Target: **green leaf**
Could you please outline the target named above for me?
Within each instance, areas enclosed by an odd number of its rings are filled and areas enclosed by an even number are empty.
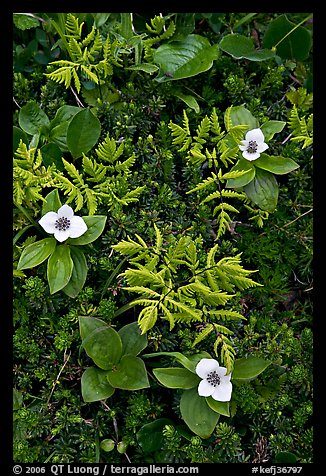
[[[207,403],[211,409],[220,414],[226,416],[230,416],[229,402],[223,402],[217,401],[210,396],[211,397],[205,397]]]
[[[270,156],[264,153],[263,152],[258,159],[254,161],[254,165],[259,168],[273,173],[281,175],[286,174],[300,167],[296,162],[289,158],[280,156]]]
[[[97,142],[101,131],[101,126],[100,122],[89,109],[85,108],[74,116],[69,125],[67,131],[67,145],[69,150],[74,158],[81,157],[83,153],[87,153]]]
[[[149,387],[149,383],[145,366],[143,360],[138,357],[131,355],[124,355],[119,362],[112,371],[108,372],[108,380],[111,385],[116,388],[124,389],[129,390],[137,390]]]
[[[177,97],[183,101],[188,107],[192,109],[197,113],[199,113],[200,109],[200,108],[197,101],[194,96],[190,95],[186,95],[180,92],[176,92],[172,94]]]
[[[99,368],[106,370],[111,370],[120,360],[122,352],[122,343],[119,334],[111,327],[104,323],[102,326],[98,326],[99,323],[104,321],[99,320],[94,325],[95,329],[84,338],[86,331],[85,327],[92,327],[93,324],[84,320],[88,319],[92,320],[96,318],[87,318],[80,317],[80,326],[82,339],[82,345],[88,355]]]
[[[107,378],[107,371],[102,370],[94,367],[88,367],[84,372],[81,379],[81,391],[84,402],[92,402],[105,399],[110,397],[114,393],[115,389],[108,383]]]
[[[87,230],[84,234],[77,238],[69,238],[67,241],[68,244],[75,245],[83,245],[88,244],[96,240],[102,233],[104,229],[107,218],[107,216],[95,215],[90,216],[83,216],[83,220],[84,220],[87,226]]]
[[[194,433],[202,438],[207,438],[212,434],[219,419],[220,415],[209,407],[206,401],[205,397],[200,397],[198,394],[197,388],[192,388],[194,389],[185,390],[182,395],[180,401],[180,410],[183,419],[187,425]]]
[[[148,345],[147,338],[145,334],[141,334],[141,331],[137,322],[133,322],[122,327],[118,332],[120,336],[122,343],[122,355],[129,354],[136,356]]]
[[[150,423],[144,424],[136,434],[136,438],[139,445],[145,453],[150,453],[159,450],[162,446],[164,442],[164,439],[162,431],[165,425],[169,425],[173,424],[172,420],[165,418],[160,418]]]
[[[132,66],[125,68],[128,70],[143,71],[147,73],[152,74],[158,70],[159,68],[159,67],[151,63],[143,63],[141,64]]]
[[[43,202],[42,209],[42,216],[43,216],[48,212],[52,211],[57,212],[58,210],[62,205],[61,201],[59,196],[58,189],[54,189],[54,190],[47,194],[45,198],[45,202]]]
[[[64,105],[59,108],[56,113],[54,118],[53,119],[50,123],[50,128],[49,126],[50,131],[59,125],[65,122],[70,122],[75,115],[80,112],[84,110],[85,109],[76,106],[66,105]]]
[[[227,180],[226,187],[237,188],[245,186],[253,180],[256,172],[255,167],[251,162],[241,157],[235,165],[231,168],[230,172],[242,170],[247,171],[246,174],[245,174],[240,177],[232,179]]]
[[[161,355],[170,357],[174,358],[180,363],[187,369],[194,373],[195,373],[195,369],[198,362],[203,358],[211,358],[211,357],[207,352],[203,351],[201,352],[193,355],[188,358],[179,352],[159,352],[148,354],[143,355],[143,357],[154,357],[161,356]]]
[[[36,242],[29,245],[24,248],[19,260],[17,267],[18,270],[28,269],[37,266],[43,262],[54,252],[56,245],[56,240],[53,238],[46,238]]]
[[[258,122],[256,118],[252,115],[250,111],[243,106],[234,106],[227,110],[228,112],[229,110],[231,122],[233,127],[237,125],[247,125],[249,130],[253,129],[258,127]]]
[[[254,179],[250,183],[243,187],[243,190],[251,201],[257,205],[263,210],[270,212],[274,211],[277,205],[279,189],[278,184],[273,174],[260,168],[256,168],[256,173]]]
[[[53,294],[61,289],[67,285],[71,277],[73,268],[73,262],[70,255],[70,248],[65,244],[56,246],[48,261],[47,268],[47,277],[50,289],[50,293]]]
[[[248,358],[243,358],[235,360],[233,369],[232,374],[232,380],[250,380],[255,378],[267,368],[271,363],[262,358],[256,357],[246,357]]]
[[[282,58],[299,60],[300,61],[304,60],[308,57],[312,44],[312,38],[310,32],[305,28],[301,26],[297,27],[294,23],[289,21],[285,14],[279,16],[274,20],[270,22],[265,32],[263,39],[263,46],[266,48],[271,48],[276,47],[276,54]]]
[[[288,463],[290,464],[294,464],[298,461],[298,457],[293,453],[285,451],[282,451],[277,453],[274,460],[273,459],[273,463],[284,464]]]
[[[54,164],[58,170],[63,171],[64,169],[63,163],[62,160],[63,152],[57,144],[53,143],[49,143],[41,147],[42,160],[44,164],[46,167],[50,166]]]
[[[160,70],[158,76],[154,79],[159,82],[163,82],[191,77],[208,70],[212,67],[213,61],[217,59],[219,54],[217,45],[211,46],[208,40],[200,35],[190,34],[182,40],[162,44],[154,53],[154,63],[159,64]]]
[[[71,256],[73,263],[73,268],[71,277],[67,285],[62,289],[65,294],[72,298],[76,297],[82,289],[85,283],[88,271],[86,259],[84,254],[79,248],[71,246],[70,248]]]
[[[17,28],[21,30],[24,30],[39,27],[40,23],[38,19],[30,16],[23,13],[14,13],[13,18],[14,23]]]
[[[21,139],[27,146],[29,142],[29,141],[27,136],[25,132],[21,129],[16,126],[13,126],[13,152],[16,152],[17,149]]]
[[[73,117],[79,112],[80,112],[84,109],[79,107],[74,106],[64,105],[58,109],[54,118],[50,123],[49,129],[49,140],[59,146],[60,149],[64,152],[69,152],[67,145],[67,133],[69,125]]]
[[[87,337],[93,333],[96,329],[108,326],[106,322],[100,319],[93,317],[84,316],[80,316],[79,319],[79,327],[80,333],[82,340],[86,339]]]
[[[153,373],[160,383],[166,387],[171,388],[177,388],[188,389],[198,385],[201,379],[195,374],[185,368],[169,367],[171,368],[157,368],[153,369]]]
[[[275,53],[270,50],[265,49],[255,50],[253,41],[249,38],[245,36],[235,33],[233,34],[229,34],[223,37],[219,44],[219,48],[223,51],[229,54],[237,59],[244,58],[253,61],[263,61],[275,57]]]
[[[18,119],[20,127],[28,134],[33,135],[38,133],[41,129],[44,126],[48,127],[50,123],[48,116],[46,114],[35,101],[31,101],[20,109]]]
[[[261,125],[260,128],[262,131],[264,135],[265,142],[267,142],[272,139],[275,133],[278,133],[282,131],[286,124],[284,121],[270,120]]]

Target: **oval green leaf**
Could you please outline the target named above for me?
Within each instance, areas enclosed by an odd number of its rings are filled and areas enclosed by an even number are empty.
[[[159,450],[162,446],[164,442],[164,439],[162,431],[165,425],[169,425],[173,424],[172,420],[165,418],[160,418],[150,423],[144,424],[136,434],[136,438],[138,443],[142,449],[146,453],[150,453]]]
[[[80,316],[79,319],[79,327],[80,333],[82,340],[86,339],[92,332],[99,328],[103,327],[108,326],[106,322],[100,319],[93,317],[84,316]]]
[[[143,63],[141,64],[132,66],[125,68],[128,70],[139,71],[143,71],[147,73],[152,74],[155,72],[159,69],[159,67],[151,63]]]
[[[263,132],[265,141],[267,142],[272,139],[275,133],[278,133],[282,131],[286,124],[286,122],[284,121],[270,120],[261,125],[260,128]]]
[[[122,355],[129,354],[136,356],[144,349],[147,347],[148,343],[147,338],[145,334],[141,334],[141,331],[137,322],[133,322],[122,327],[118,332],[122,342]]]
[[[159,368],[153,369],[153,373],[159,382],[166,387],[170,388],[174,388],[189,389],[194,387],[198,385],[201,379],[195,374],[185,368],[169,367],[171,368]]]
[[[250,183],[243,187],[243,190],[251,201],[257,205],[263,210],[270,212],[274,211],[277,205],[279,189],[278,184],[273,174],[260,168],[256,168],[256,173],[254,179]]]
[[[230,116],[232,127],[239,125],[247,125],[249,130],[253,129],[258,127],[258,123],[257,119],[253,116],[249,110],[243,106],[232,106],[230,111],[228,110],[230,114]],[[226,122],[227,122],[225,119],[225,124],[227,129],[227,125]],[[225,116],[226,118],[226,113]]]
[[[310,32],[305,28],[301,26],[297,27],[293,22],[289,21],[285,14],[279,16],[274,20],[270,22],[265,32],[263,39],[263,46],[266,48],[271,48],[275,46],[277,55],[282,58],[291,59],[302,61],[308,57],[312,44],[312,38]]]
[[[81,157],[83,153],[87,153],[97,142],[101,131],[101,125],[98,119],[90,110],[86,108],[76,114],[70,122],[67,131],[67,146],[73,157],[76,158]]]
[[[42,216],[44,216],[47,212],[52,211],[57,212],[58,210],[62,205],[61,201],[59,196],[58,189],[55,189],[45,196],[45,202],[43,202],[42,209]]]
[[[230,416],[229,402],[223,402],[217,401],[210,396],[211,397],[205,397],[207,403],[211,409],[220,414],[226,416]]]
[[[219,44],[219,48],[223,51],[229,54],[236,59],[244,58],[253,61],[263,61],[271,58],[276,55],[270,50],[265,49],[255,50],[253,41],[250,38],[236,33],[233,34],[229,34],[223,37]]]
[[[77,238],[69,238],[67,241],[68,244],[75,245],[85,245],[90,243],[96,240],[102,233],[104,229],[107,218],[108,216],[94,215],[92,216],[83,216],[83,220],[84,220],[87,226],[87,230],[84,234]]]
[[[241,157],[235,165],[231,168],[230,172],[234,171],[238,171],[242,170],[247,172],[246,173],[240,177],[232,179],[227,180],[226,187],[235,188],[243,187],[249,183],[254,179],[255,175],[255,166],[249,161]]]
[[[33,135],[38,133],[44,126],[48,127],[50,123],[48,116],[46,114],[35,101],[31,101],[20,109],[18,119],[20,127],[28,134]]]
[[[50,293],[53,294],[57,292],[67,285],[71,277],[73,268],[73,262],[70,255],[70,250],[69,246],[65,245],[58,245],[53,252],[50,257],[48,261],[47,268],[47,277],[50,289]]]
[[[43,262],[54,252],[56,245],[56,240],[53,238],[46,238],[36,242],[29,245],[24,248],[19,260],[17,267],[18,270],[28,269],[37,266]]]
[[[200,109],[200,108],[197,101],[194,96],[190,95],[187,95],[180,92],[175,92],[173,95],[177,97],[183,101],[188,107],[192,109],[197,113],[199,113]]]
[[[71,246],[70,248],[71,256],[73,263],[73,268],[71,277],[67,285],[62,289],[65,294],[72,298],[76,297],[82,289],[85,283],[88,271],[86,259],[84,254],[79,248]]]
[[[200,35],[191,34],[179,41],[173,41],[161,45],[154,53],[154,63],[159,64],[160,70],[158,76],[154,79],[159,82],[163,82],[191,77],[208,70],[212,67],[213,61],[217,59],[219,55],[218,46],[216,45],[211,46],[208,40]]]
[[[257,377],[261,373],[271,364],[263,358],[255,357],[246,357],[248,358],[243,358],[235,360],[234,367],[232,373],[232,380],[250,380]]]
[[[115,389],[108,383],[107,378],[107,372],[97,368],[93,367],[88,367],[84,372],[81,379],[81,391],[84,402],[92,402],[105,399],[110,397],[114,393]]]
[[[280,156],[270,156],[264,153],[263,152],[258,159],[254,161],[255,166],[272,173],[281,175],[286,174],[300,167],[295,161],[289,158]]]
[[[115,330],[107,325],[97,328],[82,341],[82,345],[88,355],[100,369],[110,370],[119,362],[122,351],[122,345],[120,337]]]
[[[62,151],[57,144],[53,143],[49,143],[41,147],[42,160],[44,164],[46,167],[50,166],[54,164],[58,170],[63,171],[64,167],[63,165],[62,158],[63,154]]]
[[[219,419],[220,415],[209,407],[205,398],[198,395],[197,387],[192,389],[185,390],[182,395],[180,401],[180,410],[183,419],[187,425],[194,433],[202,438],[207,438],[212,434]]]
[[[16,126],[13,126],[13,152],[15,153],[20,143],[20,140],[27,145],[29,141],[25,132],[21,129]]]
[[[137,390],[149,387],[149,383],[145,366],[143,360],[138,357],[130,355],[124,355],[116,366],[113,370],[109,372],[107,377],[109,382],[113,387],[121,389],[130,390]]]

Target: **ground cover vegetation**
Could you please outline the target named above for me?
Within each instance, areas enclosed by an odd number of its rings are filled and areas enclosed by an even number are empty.
[[[68,463],[244,463],[248,462],[313,463],[312,208],[313,93],[312,88],[312,13],[14,13],[13,18],[13,157],[13,288],[14,462]]]

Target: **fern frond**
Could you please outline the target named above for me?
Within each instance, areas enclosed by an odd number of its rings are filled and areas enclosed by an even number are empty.
[[[79,24],[79,20],[72,14],[67,12],[67,16],[65,26],[67,36],[70,36],[77,39],[81,38],[82,32],[82,28],[84,24],[84,22],[82,22],[80,26]]]
[[[52,80],[60,84],[63,82],[67,90],[69,88],[71,84],[72,72],[73,68],[76,67],[75,63],[73,66],[63,66],[54,71],[50,73],[45,73],[45,75],[49,77]],[[55,64],[59,62],[53,62],[50,64]],[[78,65],[77,65],[78,68],[80,66]]]
[[[218,349],[217,351],[218,346],[221,346],[221,351],[220,353],[222,362],[223,362],[227,369],[227,374],[229,374],[233,369],[236,352],[232,345],[231,341],[225,336],[223,334],[219,334],[219,335],[214,344],[214,351],[217,357],[218,357]]]
[[[186,304],[178,301],[169,296],[165,296],[163,302],[164,303],[168,303],[174,310],[184,312],[188,314],[189,320],[193,319],[191,320],[201,321],[202,317],[202,311],[198,309],[194,309]]]
[[[211,176],[201,182],[192,189],[186,192],[187,194],[192,193],[196,191],[202,190],[212,185],[217,183],[218,179],[216,174],[212,172]]]
[[[136,292],[136,293],[144,295],[145,297],[152,298],[156,298],[160,299],[161,296],[162,295],[157,292],[147,287],[143,286],[128,286],[130,287],[125,287],[123,288],[131,292]],[[141,303],[144,304],[144,302]]]
[[[232,127],[231,113],[232,109],[233,106],[231,106],[227,108],[224,115],[224,121],[226,130],[229,131]]]
[[[138,323],[141,329],[141,334],[144,334],[154,326],[157,320],[158,310],[156,305],[154,306],[149,306],[142,309],[138,317]]]
[[[206,115],[202,120],[196,131],[198,135],[194,136],[194,141],[197,143],[193,146],[197,149],[201,149],[203,145],[204,144],[205,144],[209,135],[210,127],[211,129],[211,124],[209,119]]]
[[[112,248],[116,250],[122,254],[123,255],[128,256],[132,256],[136,253],[146,250],[147,252],[148,248],[147,245],[142,243],[137,242],[133,240],[129,237],[127,237],[128,241],[124,240],[115,245],[112,245]]]
[[[219,309],[220,310],[212,310],[208,311],[209,316],[212,318],[217,319],[221,319],[229,321],[229,320],[233,320],[246,319],[243,315],[235,311]]]
[[[149,32],[153,34],[158,35],[160,34],[165,24],[165,22],[164,18],[158,15],[157,15],[150,20],[151,25],[148,25],[148,23],[145,24],[146,27]]]
[[[200,331],[200,332],[195,339],[192,344],[193,347],[206,338],[214,329],[214,328],[213,324],[206,324],[206,325],[202,331]]]
[[[72,37],[72,38],[69,39],[68,44],[68,48],[69,54],[73,62],[77,62],[82,57],[83,53],[81,48],[79,44],[76,39]]]
[[[82,64],[81,63],[80,68],[88,78],[96,84],[100,83],[99,82],[99,80],[96,74],[94,74],[91,70],[91,66],[87,66]]]
[[[150,271],[144,267],[140,267],[142,268],[137,270],[128,268],[123,274],[127,281],[129,286],[150,285],[164,287],[165,285],[164,281],[161,276],[157,273]]]

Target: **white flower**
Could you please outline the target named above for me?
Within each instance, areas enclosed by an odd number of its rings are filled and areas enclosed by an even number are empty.
[[[269,147],[264,141],[264,135],[261,129],[257,128],[251,130],[246,133],[245,139],[240,142],[244,145],[239,145],[240,150],[243,151],[242,154],[244,158],[250,161],[256,160],[260,157],[260,153],[265,151]]]
[[[200,360],[195,369],[198,376],[203,379],[198,386],[198,394],[205,397],[212,396],[212,398],[218,401],[225,402],[230,401],[232,392],[231,373],[226,376],[227,369],[224,367],[220,367],[218,362],[216,360],[204,358]]]
[[[87,226],[83,218],[78,216],[74,216],[74,213],[71,207],[65,204],[59,208],[57,213],[52,211],[45,214],[39,221],[39,223],[47,233],[54,234],[54,237],[60,242],[62,242],[69,238],[75,238],[79,237],[84,234],[87,230]]]

